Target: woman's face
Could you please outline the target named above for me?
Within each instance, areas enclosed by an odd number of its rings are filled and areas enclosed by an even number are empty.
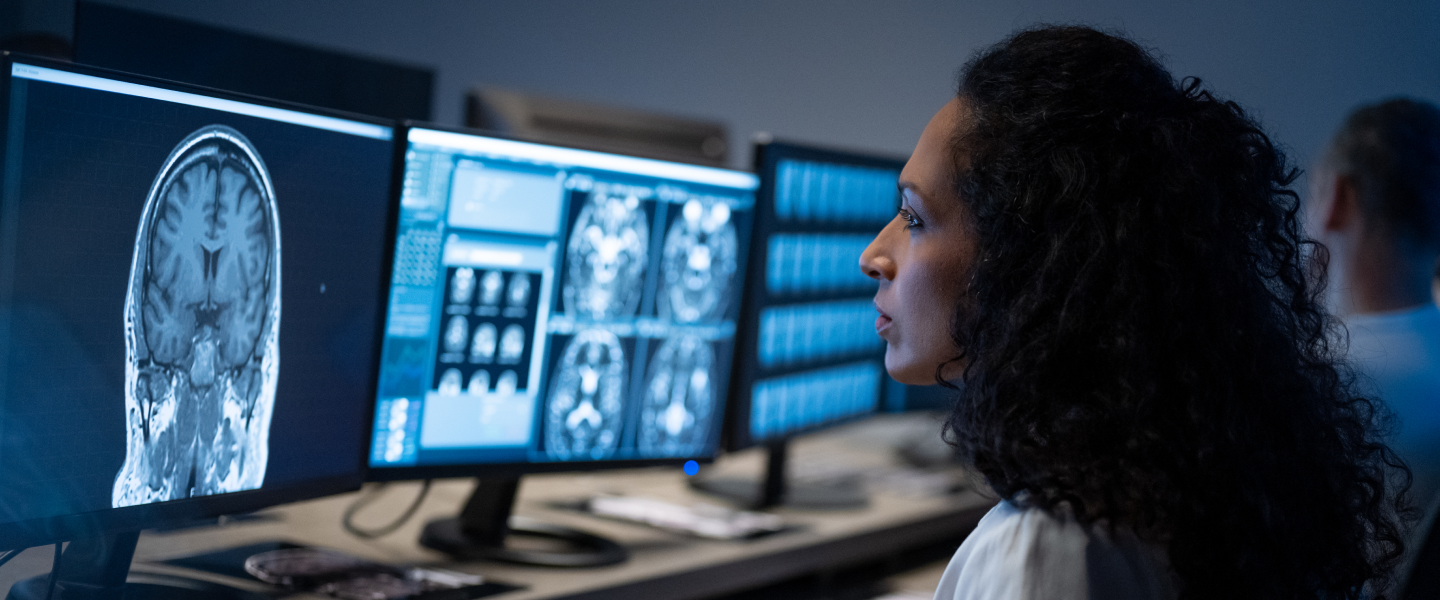
[[[934,385],[937,366],[956,357],[959,351],[951,336],[951,324],[963,286],[961,282],[975,255],[974,239],[968,228],[966,213],[953,187],[955,172],[948,146],[957,126],[966,117],[963,103],[953,100],[931,118],[898,182],[901,192],[901,206],[897,215],[879,234],[861,256],[860,267],[869,276],[880,281],[874,303],[880,314],[876,322],[876,331],[887,343],[885,366],[892,377],[903,384]],[[943,374],[946,380],[958,379],[963,365],[951,364]]]

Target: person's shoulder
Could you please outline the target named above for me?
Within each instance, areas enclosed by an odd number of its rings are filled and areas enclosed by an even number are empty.
[[[1081,525],[1062,508],[1053,512],[1002,501],[987,514],[959,548],[943,576],[935,597],[939,600],[1041,599],[1050,600],[1084,600],[1092,598],[1120,598],[1157,599],[1174,597],[1172,582],[1162,552],[1123,532],[1113,535],[1102,527]]]

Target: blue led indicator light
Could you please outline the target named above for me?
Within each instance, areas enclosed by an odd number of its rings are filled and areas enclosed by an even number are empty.
[[[693,460],[690,460],[685,462],[683,469],[687,476],[693,476],[697,474],[699,470],[699,466],[697,462]]]

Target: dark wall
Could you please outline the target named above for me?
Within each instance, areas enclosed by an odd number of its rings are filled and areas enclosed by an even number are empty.
[[[759,2],[676,2],[672,0],[414,0],[406,3],[387,0],[113,0],[118,4],[284,39],[438,68],[434,115],[441,123],[460,124],[464,90],[481,82],[527,91],[725,120],[738,142],[761,130],[785,137],[895,153],[908,153],[929,117],[949,97],[956,70],[972,52],[1022,26],[1037,22],[1079,22],[1120,29],[1159,49],[1176,75],[1197,75],[1262,116],[1277,138],[1305,162],[1353,105],[1400,92],[1440,101],[1440,3],[1433,0],[1254,2],[1250,0],[1012,0],[936,1],[782,0]],[[736,165],[749,164],[748,151],[732,153]],[[22,0],[28,5],[61,3],[65,0]]]

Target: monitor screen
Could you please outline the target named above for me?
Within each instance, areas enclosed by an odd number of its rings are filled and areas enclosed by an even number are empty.
[[[757,202],[755,233],[750,243],[754,259],[740,331],[728,447],[738,449],[839,423],[880,410],[887,388],[902,389],[886,375],[883,363],[885,345],[874,331],[876,283],[857,266],[861,253],[895,214],[898,206],[897,180],[905,160],[833,151],[781,143],[764,143],[756,146],[756,169],[762,179]]]
[[[408,139],[370,461],[373,479],[419,476],[416,468],[450,467],[453,475],[477,465],[523,465],[525,470],[598,467],[604,464],[711,457],[717,448],[740,302],[756,179],[753,175],[713,168],[425,128],[411,128]]]
[[[233,99],[195,88],[19,57],[4,61],[3,169],[0,173],[0,540],[15,531],[65,530],[65,517],[91,525],[124,522],[137,528],[157,526],[169,517],[242,510],[356,487],[361,480],[382,310],[394,153],[390,126]]]

